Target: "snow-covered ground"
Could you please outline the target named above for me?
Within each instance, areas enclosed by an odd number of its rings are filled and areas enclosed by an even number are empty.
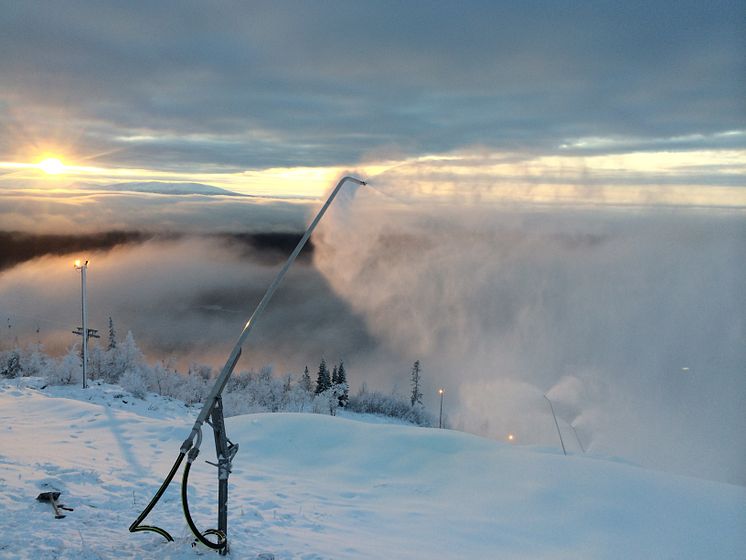
[[[514,558],[623,559],[746,558],[746,488],[669,475],[598,458],[562,455],[553,450],[520,448],[458,432],[307,414],[258,414],[227,418],[228,436],[240,445],[230,482],[229,531],[232,558],[249,559],[271,554],[278,559]],[[128,527],[153,495],[175,458],[198,410],[151,394],[146,400],[134,399],[116,386],[31,388],[35,380],[3,381],[0,392],[0,558],[69,559],[217,557],[213,551],[191,546],[192,538],[183,519],[176,480],[146,521],[171,531],[177,542],[167,543],[155,533],[128,533]],[[201,455],[190,476],[190,507],[199,527],[215,527],[216,471],[202,460],[214,458],[211,433],[206,433]],[[53,489],[62,491],[61,501],[75,510],[57,521],[48,505],[35,501],[38,493]]]

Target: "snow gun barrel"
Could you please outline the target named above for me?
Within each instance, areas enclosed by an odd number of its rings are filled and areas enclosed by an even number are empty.
[[[242,346],[279,286],[287,272],[303,248],[321,219],[343,185],[348,181],[361,185],[366,185],[366,182],[350,176],[345,176],[338,183],[305,232],[283,267],[276,276],[244,327],[233,349],[215,382],[195,423],[193,430],[183,444],[181,450],[187,452],[192,446],[196,433],[212,412],[216,400],[221,394],[236,365],[241,353]]]
[[[221,395],[240,357],[244,343],[288,271],[308,240],[321,219],[344,184],[350,182],[363,186],[368,183],[354,177],[345,176],[337,184],[309,226],[282,268],[272,282],[242,330],[226,362],[211,389],[189,435],[182,444],[179,455],[166,478],[150,502],[129,528],[130,532],[143,531],[151,531],[160,534],[169,541],[174,541],[168,532],[158,527],[141,524],[163,494],[174,477],[185,456],[187,461],[182,478],[182,505],[187,523],[197,540],[208,547],[217,550],[223,555],[228,553],[227,528],[227,509],[228,479],[231,469],[232,460],[238,449],[238,445],[230,442],[225,432]],[[202,439],[201,428],[206,421],[213,429],[218,460],[218,529],[211,529],[201,532],[196,528],[190,514],[187,499],[187,487],[189,471],[198,454]],[[217,537],[217,543],[206,539],[207,534]]]

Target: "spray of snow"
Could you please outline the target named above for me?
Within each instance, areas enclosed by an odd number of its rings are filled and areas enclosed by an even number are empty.
[[[420,358],[427,375],[431,406],[437,406],[436,387],[446,388],[446,409],[452,426],[501,439],[514,432],[522,443],[559,445],[546,395],[553,401],[564,438],[579,451],[578,439],[594,452],[619,455],[649,466],[744,484],[746,444],[740,436],[746,428],[746,379],[741,374],[746,358],[743,342],[746,302],[740,278],[746,277],[746,231],[739,215],[681,210],[517,206],[481,202],[470,189],[433,194],[415,180],[401,184],[381,176],[370,182],[380,190],[364,189],[353,200],[334,209],[322,224],[316,241],[315,264],[336,292],[360,315],[382,348],[376,363],[379,370],[406,371],[406,364]]]

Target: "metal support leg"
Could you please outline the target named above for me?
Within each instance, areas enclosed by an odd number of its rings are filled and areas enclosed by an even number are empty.
[[[229,547],[227,543],[227,512],[228,490],[228,480],[232,465],[232,460],[238,450],[238,445],[231,442],[227,437],[225,428],[221,397],[218,396],[214,407],[211,413],[211,423],[214,433],[217,459],[218,475],[218,530],[226,538],[226,546],[221,549],[221,555],[227,554]]]

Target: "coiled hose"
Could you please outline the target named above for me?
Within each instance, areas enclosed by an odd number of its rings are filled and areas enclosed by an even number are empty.
[[[214,550],[221,550],[227,546],[226,534],[216,529],[209,529],[203,532],[199,531],[192,518],[189,510],[187,494],[189,472],[193,461],[197,455],[198,449],[193,449],[185,466],[182,478],[181,491],[182,505],[186,521],[190,529],[199,542]],[[165,530],[156,526],[141,524],[160,499],[173,479],[186,454],[183,450],[178,456],[170,471],[149,503],[129,528],[129,532],[148,531],[157,533],[170,542],[174,541],[173,537]],[[205,536],[214,535],[219,539],[216,543],[209,541]]]
[[[185,466],[182,478],[181,491],[182,504],[185,517],[187,523],[195,537],[203,544],[208,547],[215,550],[221,550],[226,546],[227,542],[226,536],[222,531],[215,529],[209,529],[203,532],[199,531],[192,518],[189,510],[187,494],[188,484],[188,477],[193,460],[191,454]],[[218,540],[216,544],[206,539],[206,535],[216,535]]]

